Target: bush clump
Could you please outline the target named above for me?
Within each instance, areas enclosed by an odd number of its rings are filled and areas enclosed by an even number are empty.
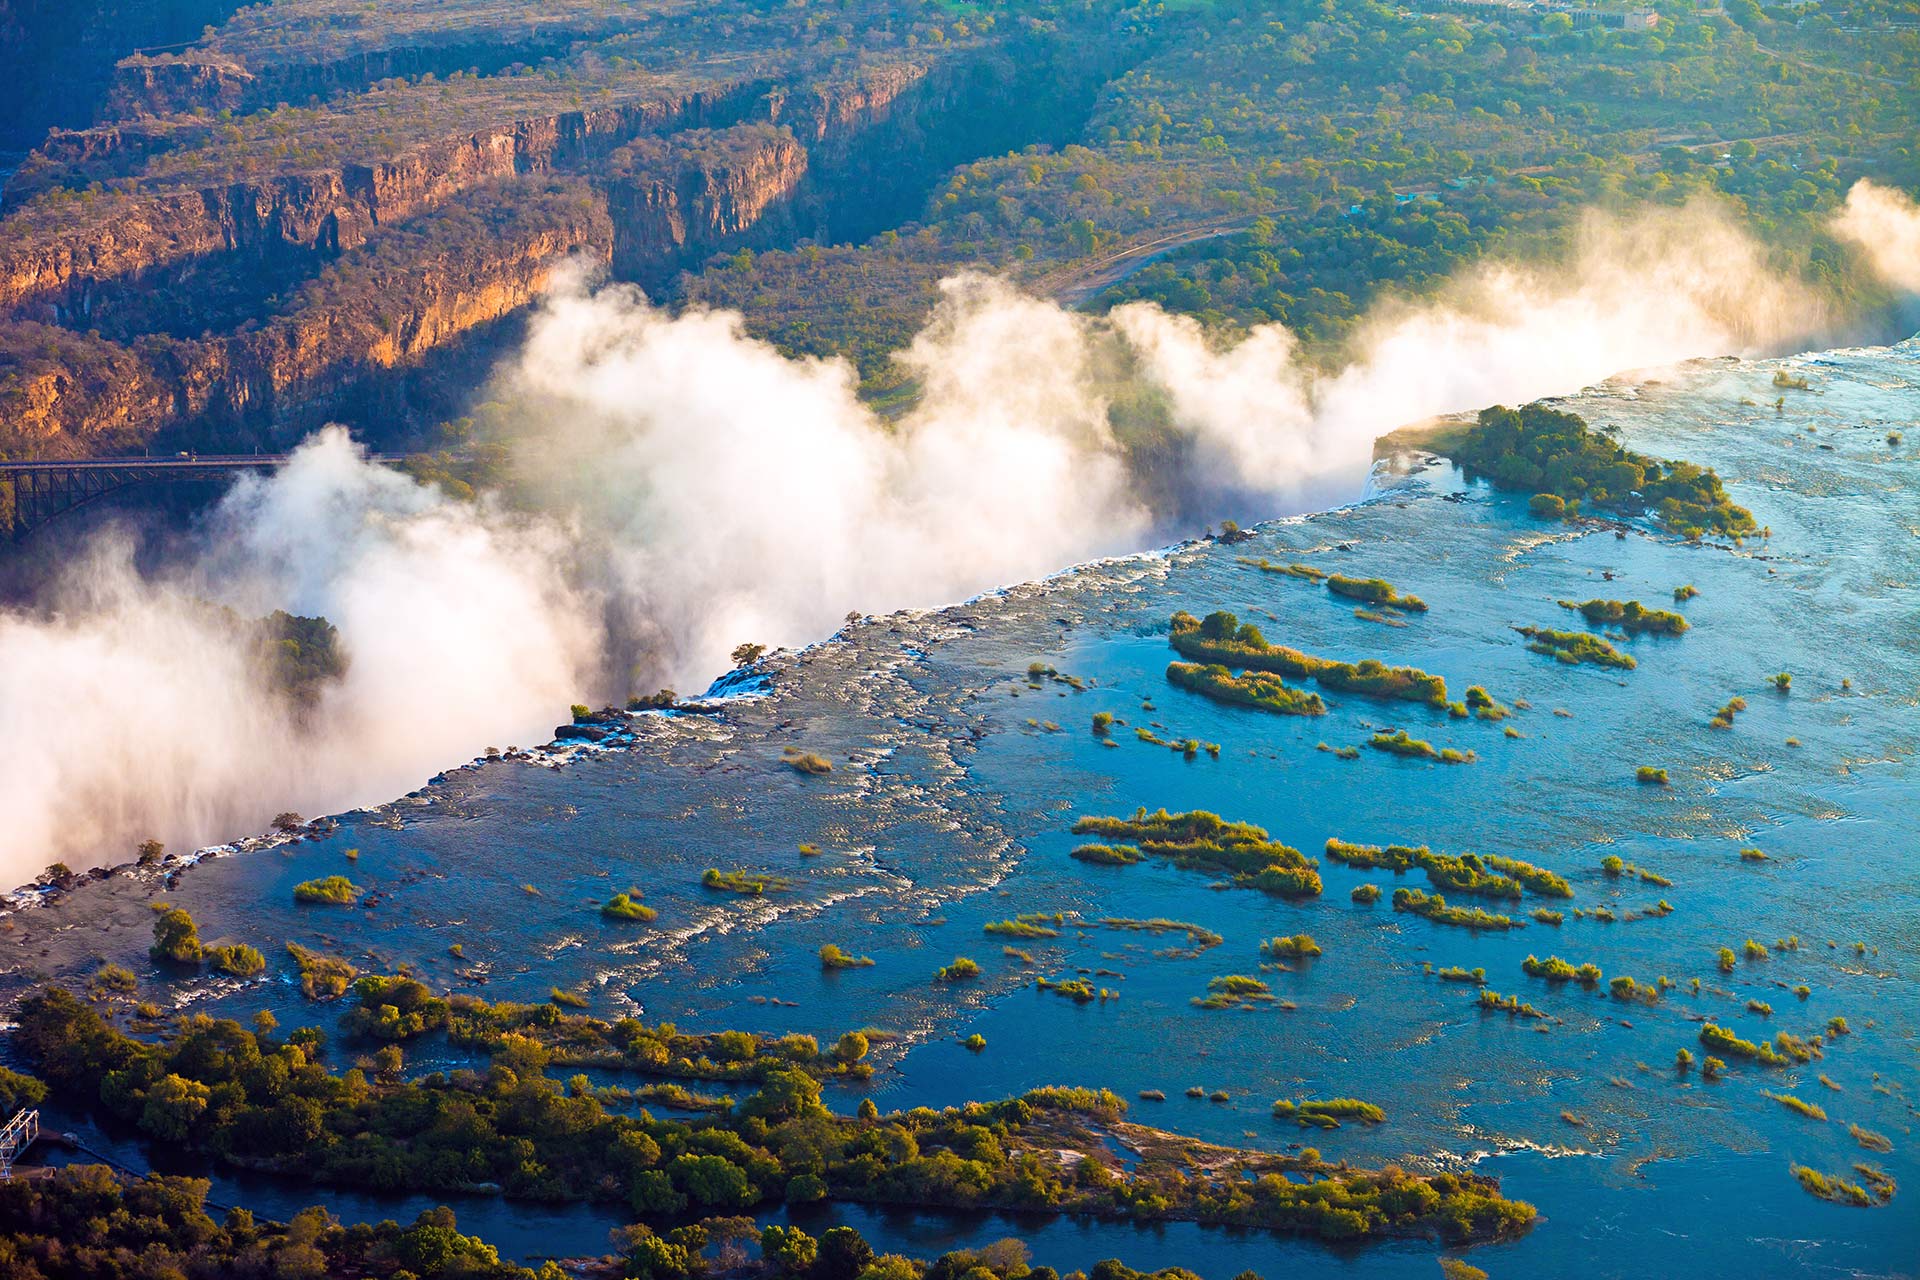
[[[1281,714],[1305,716],[1325,715],[1326,707],[1320,695],[1291,688],[1277,675],[1254,670],[1236,677],[1223,665],[1173,662],[1166,669],[1166,678],[1170,683],[1219,702],[1248,706]]]
[[[1531,626],[1513,628],[1529,640],[1528,651],[1552,657],[1568,666],[1586,663],[1615,669],[1632,670],[1638,665],[1634,657],[1619,652],[1604,638],[1585,632],[1570,632]]]
[[[1393,909],[1421,916],[1438,923],[1478,930],[1511,930],[1515,922],[1506,915],[1491,913],[1477,907],[1464,908],[1448,904],[1441,894],[1428,895],[1418,889],[1400,888],[1395,891],[1392,900]]]
[[[655,909],[638,900],[641,891],[630,889],[616,895],[600,907],[602,917],[616,920],[640,922],[649,922],[655,919],[658,913]]]
[[[742,870],[722,871],[711,867],[702,872],[701,885],[710,890],[730,892],[747,896],[759,896],[769,893],[785,890],[788,886],[787,882],[776,876]]]
[[[949,983],[973,980],[978,977],[981,971],[979,965],[969,957],[962,956],[956,958],[952,963],[937,970],[934,975],[933,980],[938,983]]]
[[[1174,814],[1163,809],[1151,814],[1142,807],[1129,818],[1086,816],[1074,823],[1073,832],[1129,842],[1151,856],[1166,858],[1179,867],[1226,874],[1235,885],[1289,897],[1316,896],[1323,888],[1316,863],[1291,847],[1271,839],[1267,831],[1251,824],[1230,822],[1213,813],[1199,810]]]
[[[1386,1117],[1383,1109],[1375,1104],[1352,1098],[1276,1100],[1272,1108],[1275,1118],[1292,1121],[1304,1127],[1338,1128],[1343,1120],[1356,1120],[1370,1125],[1383,1123]]]
[[[832,772],[834,767],[831,761],[817,753],[805,751],[789,745],[782,750],[782,763],[800,773],[807,775],[824,775]]]
[[[293,891],[294,901],[304,904],[339,905],[350,905],[357,901],[363,891],[343,875],[333,875],[297,884]]]
[[[1669,611],[1648,608],[1637,601],[1595,599],[1582,602],[1559,600],[1562,607],[1578,611],[1590,623],[1618,626],[1632,636],[1647,633],[1678,636],[1689,630],[1689,624],[1683,616]]]
[[[198,965],[204,958],[204,949],[197,932],[197,926],[189,913],[181,908],[171,908],[161,913],[154,922],[152,943],[149,953],[152,959],[158,963],[178,965]]]
[[[1200,620],[1181,610],[1171,617],[1169,643],[1184,656],[1195,661],[1315,680],[1325,687],[1384,699],[1413,701],[1442,708],[1447,702],[1445,679],[1410,667],[1393,668],[1372,658],[1352,664],[1321,658],[1288,647],[1271,645],[1253,624],[1242,625],[1234,614],[1219,610]]]
[[[823,970],[840,970],[863,967],[871,967],[876,963],[872,958],[848,953],[836,944],[828,943],[821,947],[818,954]]]
[[[1517,409],[1497,406],[1480,411],[1475,424],[1452,447],[1452,457],[1471,474],[1483,477],[1500,489],[1535,495],[1528,504],[1535,514],[1560,519],[1578,514],[1582,506],[1631,514],[1647,511],[1669,532],[1693,538],[1710,531],[1741,537],[1758,531],[1750,511],[1731,503],[1717,474],[1686,462],[1668,462],[1626,450],[1605,434],[1591,430],[1581,417],[1537,403]]]
[[[1261,944],[1261,952],[1275,958],[1299,958],[1320,956],[1323,952],[1321,947],[1310,934],[1302,933],[1296,935],[1272,937]]]
[[[1078,846],[1072,850],[1070,856],[1077,860],[1097,865],[1129,865],[1143,861],[1144,855],[1139,849],[1132,846],[1091,843]]]
[[[1335,594],[1352,599],[1357,599],[1376,606],[1386,606],[1412,612],[1425,612],[1429,608],[1418,596],[1400,594],[1391,582],[1378,578],[1362,579],[1332,573],[1325,578],[1326,587]]]
[[[265,957],[258,949],[246,944],[233,944],[213,948],[205,954],[216,970],[233,977],[244,978],[252,977],[264,972],[266,965]]]

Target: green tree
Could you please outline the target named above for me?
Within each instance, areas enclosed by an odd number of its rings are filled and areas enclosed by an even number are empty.
[[[172,908],[159,916],[155,921],[150,955],[157,962],[196,966],[204,958],[204,949],[197,932],[197,926],[189,913],[182,908]]]

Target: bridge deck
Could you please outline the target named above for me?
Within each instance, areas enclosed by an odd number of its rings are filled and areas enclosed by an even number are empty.
[[[244,455],[134,456],[70,459],[49,459],[25,461],[0,461],[0,476],[10,475],[114,470],[238,470],[285,466],[290,454],[245,454]],[[406,455],[396,454],[369,454],[369,461],[386,464],[402,462]]]

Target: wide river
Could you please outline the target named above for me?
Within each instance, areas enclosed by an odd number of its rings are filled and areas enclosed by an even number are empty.
[[[807,651],[773,658],[765,694],[731,699],[717,716],[640,716],[632,744],[549,767],[518,760],[470,765],[383,809],[348,815],[331,837],[202,861],[164,895],[194,912],[204,937],[251,941],[273,959],[262,982],[142,981],[182,1005],[332,1026],[333,1010],[303,1003],[281,945],[290,940],[492,998],[544,999],[554,986],[588,993],[593,1009],[706,1029],[892,1032],[869,1088],[828,1094],[845,1111],[870,1093],[883,1109],[1010,1095],[1047,1082],[1166,1092],[1132,1117],[1220,1142],[1273,1147],[1306,1141],[1336,1157],[1440,1167],[1473,1160],[1544,1215],[1526,1237],[1471,1253],[1494,1276],[1893,1276],[1920,1268],[1920,1098],[1920,783],[1920,346],[1911,343],[1768,362],[1705,362],[1562,401],[1640,451],[1712,465],[1772,536],[1734,547],[1546,524],[1440,462],[1416,458],[1351,508],[1260,526],[1252,539],[1103,563],[937,612],[872,618]],[[1324,895],[1299,903],[1233,890],[1168,865],[1092,866],[1069,858],[1076,814],[1209,808],[1317,855],[1328,838],[1510,855],[1559,871],[1574,887],[1564,923],[1477,934],[1349,899],[1359,883],[1430,888],[1425,878],[1323,864]],[[1524,708],[1500,724],[1332,692],[1315,720],[1220,705],[1166,683],[1168,615],[1224,608],[1310,654],[1411,664]],[[880,1246],[921,1254],[1016,1233],[1063,1271],[1115,1255],[1135,1266],[1431,1279],[1436,1245],[1341,1250],[1257,1233],[838,1209]],[[1,997],[42,976],[81,978],[103,959],[144,964],[157,883],[123,875],[13,917]],[[1564,665],[1529,651],[1515,626],[1585,627],[1560,601],[1601,597],[1681,609],[1687,634],[1624,641],[1636,670]],[[462,1223],[518,1257],[603,1251],[614,1212],[477,1199],[457,1205]],[[1804,1066],[1733,1065],[1719,1081],[1672,1069],[1709,1017],[1752,1039],[1820,1033],[1838,1015],[1852,1028]],[[407,1217],[420,1206],[259,1179],[216,1178],[215,1198],[279,1216],[318,1200],[347,1218]],[[1195,1008],[1211,976],[1260,972],[1262,939],[1307,931],[1325,955],[1264,974],[1281,1001],[1243,1011]],[[1310,581],[1246,563],[1261,558],[1391,581],[1431,609],[1379,622]],[[1522,974],[1529,952],[1677,985],[1652,1006]],[[1872,1161],[1904,1185],[1890,1206],[1846,1209],[1805,1194],[1789,1166],[1847,1175]],[[1362,1097],[1386,1107],[1385,1125],[1305,1132],[1271,1117],[1276,1097]],[[1084,922],[1009,958],[983,925],[1022,912],[1073,912]],[[1336,751],[1385,727],[1476,754],[1460,765]],[[379,894],[371,908],[297,908],[291,886],[336,871]],[[1104,918],[1173,917],[1222,934],[1218,947],[1173,955],[1175,938],[1102,927]],[[1479,1009],[1475,984],[1440,980],[1427,967],[1484,968],[1486,985],[1551,1015],[1527,1020]],[[706,867],[769,872],[789,887],[756,899],[703,890]],[[596,905],[631,884],[661,913],[653,927],[602,922]],[[1082,1006],[1035,987],[1034,977],[1086,976],[1121,998]],[[137,1162],[157,1154],[69,1115],[55,1120]],[[983,981],[956,990],[929,977],[959,954],[981,961]],[[876,964],[823,973],[816,952],[830,941]],[[781,764],[787,747],[826,755],[833,772],[809,777]],[[1722,973],[1715,953],[1751,937],[1770,949]],[[1849,1125],[1889,1136],[1891,1154],[1863,1151]],[[1821,1104],[1826,1122],[1791,1112],[1768,1092]],[[1672,884],[1602,872],[1609,854]],[[1193,757],[1136,736],[1220,744]],[[1734,696],[1747,701],[1728,730],[1708,722]],[[1637,784],[1638,765],[1667,768],[1669,787]],[[1119,717],[1110,744],[1088,729],[1099,711]],[[1807,391],[1774,387],[1777,368],[1806,377]],[[445,1051],[409,1050],[422,1071]]]

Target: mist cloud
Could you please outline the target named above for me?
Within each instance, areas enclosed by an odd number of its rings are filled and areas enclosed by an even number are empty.
[[[1920,205],[1904,193],[1862,179],[1854,184],[1831,226],[1837,235],[1855,245],[1887,283],[1905,292],[1920,294]]]
[[[568,276],[533,317],[525,344],[488,389],[517,439],[513,509],[491,496],[463,503],[368,463],[337,429],[321,433],[279,475],[238,484],[167,572],[138,573],[124,539],[102,536],[37,609],[0,612],[0,879],[19,884],[56,858],[78,867],[125,859],[143,837],[191,847],[258,830],[283,809],[313,814],[382,801],[488,746],[543,740],[571,701],[706,684],[737,642],[795,645],[829,634],[846,612],[935,605],[1149,542],[1173,513],[1149,510],[1144,493],[1214,494],[1207,516],[1254,520],[1357,495],[1379,433],[1436,414],[1574,390],[1617,372],[1697,356],[1758,353],[1824,334],[1830,319],[1792,282],[1767,271],[1760,247],[1701,209],[1625,221],[1592,220],[1566,261],[1551,269],[1490,266],[1467,272],[1435,302],[1380,306],[1335,368],[1310,364],[1285,329],[1267,325],[1223,346],[1192,321],[1135,303],[1101,318],[1073,314],[976,275],[948,281],[930,324],[899,356],[923,394],[895,419],[862,404],[846,361],[785,358],[726,311],[662,311],[635,290]],[[309,713],[294,711],[268,689],[247,642],[200,604],[210,599],[253,617],[277,608],[334,621],[351,667]],[[1190,474],[1150,477],[1129,472],[1130,454],[1109,428],[1109,398],[1143,382],[1164,400]],[[1850,201],[1843,226],[1912,216],[1913,205],[1871,191]]]

